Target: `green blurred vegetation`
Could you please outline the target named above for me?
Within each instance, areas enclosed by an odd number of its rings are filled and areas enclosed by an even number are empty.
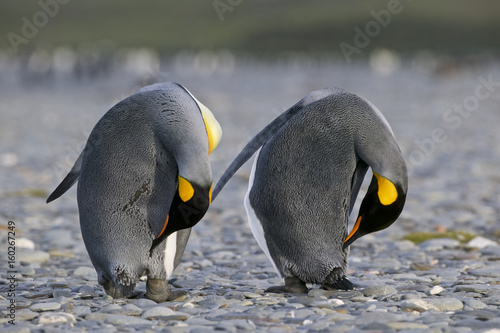
[[[320,53],[333,52],[341,54],[339,43],[344,42],[353,44],[356,26],[364,31],[366,23],[374,19],[370,12],[386,9],[390,0],[315,0],[311,1],[295,0],[240,0],[181,0],[171,1],[149,0],[111,0],[103,1],[93,0],[79,1],[73,0],[59,6],[58,13],[48,19],[48,23],[25,45],[21,45],[19,49],[32,48],[41,44],[49,46],[66,45],[77,47],[83,43],[107,43],[113,47],[152,47],[165,54],[185,50],[196,50],[205,48],[228,49],[237,53],[249,53],[257,55],[277,55],[288,52]],[[500,18],[500,0],[400,0],[402,11],[392,16],[390,24],[381,30],[380,34],[372,39],[366,50],[377,48],[387,48],[408,54],[423,49],[455,55],[492,51],[497,54],[500,50]],[[32,22],[35,14],[42,10],[39,2],[49,3],[56,0],[23,1],[14,0],[1,0],[0,5],[0,49],[11,49],[7,35],[12,32],[22,36],[23,16]],[[228,9],[220,17],[213,4],[226,4]]]
[[[463,231],[447,231],[445,232],[438,232],[434,233],[424,232],[416,232],[408,234],[404,237],[405,240],[409,240],[416,244],[419,244],[425,241],[432,239],[445,238],[457,240],[463,243],[467,243],[477,236],[469,232]]]

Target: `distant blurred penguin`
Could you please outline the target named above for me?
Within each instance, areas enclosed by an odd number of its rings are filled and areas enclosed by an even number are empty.
[[[82,235],[91,260],[97,272],[99,282],[111,297],[127,297],[131,295],[140,277],[147,275],[147,290],[146,297],[158,302],[175,299],[185,293],[170,291],[167,280],[181,259],[192,227],[203,217],[211,202],[212,176],[208,155],[218,144],[222,134],[220,126],[210,111],[182,86],[176,83],[159,83],[141,89],[109,110],[94,127],[83,151],[69,173],[47,200],[47,203],[61,196],[78,180],[77,195]]]
[[[304,293],[308,291],[305,283],[320,284],[323,289],[352,289],[353,285],[345,276],[347,262],[348,246],[361,236],[389,227],[399,216],[404,206],[407,190],[407,172],[406,165],[389,124],[377,108],[368,101],[356,95],[337,88],[329,88],[312,92],[276,119],[253,138],[227,169],[215,187],[213,197],[217,196],[221,189],[237,170],[245,162],[260,148],[251,172],[245,204],[251,230],[259,245],[269,258],[280,276],[285,279],[285,286],[270,287],[267,292],[289,292]],[[368,167],[373,170],[373,177],[360,208],[359,215],[352,230],[348,235],[348,217],[351,212]]]

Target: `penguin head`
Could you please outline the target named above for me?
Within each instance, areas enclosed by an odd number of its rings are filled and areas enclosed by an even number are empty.
[[[395,222],[402,210],[406,199],[406,183],[393,182],[386,178],[374,172],[372,179],[366,194],[361,204],[358,217],[352,230],[344,241],[343,248],[344,250],[357,239],[367,234],[385,229]]]
[[[220,125],[210,110],[200,102],[182,85],[175,83],[163,83],[141,89],[142,92],[160,88],[166,91],[157,102],[165,112],[164,121],[156,128],[161,141],[174,158],[176,163],[178,173],[176,181],[177,188],[165,220],[155,227],[152,249],[158,245],[161,241],[176,231],[193,227],[201,220],[211,203],[212,195],[212,173],[208,156],[217,146],[221,140],[222,132]]]

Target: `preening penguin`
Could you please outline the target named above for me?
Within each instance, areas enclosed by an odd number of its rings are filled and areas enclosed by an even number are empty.
[[[160,83],[142,88],[133,95],[115,105],[101,118],[92,131],[84,149],[69,173],[46,201],[49,202],[59,197],[78,181],[77,195],[82,235],[91,260],[97,272],[99,283],[104,287],[107,294],[116,298],[130,296],[141,276],[147,275],[147,297],[156,301],[176,299],[182,293],[170,291],[167,280],[180,260],[190,234],[190,230],[203,216],[211,203],[212,175],[208,154],[219,144],[222,132],[212,113],[181,85],[174,83]]]
[[[215,187],[213,197],[217,196],[224,185],[243,163],[260,148],[253,165],[245,205],[251,230],[260,246],[272,262],[277,272],[285,281],[285,286],[270,287],[267,292],[307,292],[306,283],[320,284],[324,289],[352,289],[353,285],[345,276],[347,262],[348,246],[358,238],[369,233],[387,228],[398,218],[404,206],[407,189],[407,172],[406,165],[388,122],[376,107],[361,97],[337,88],[329,88],[312,92],[277,118],[253,138],[228,168]],[[373,172],[373,177],[360,208],[359,215],[352,230],[348,235],[348,219],[369,166]]]

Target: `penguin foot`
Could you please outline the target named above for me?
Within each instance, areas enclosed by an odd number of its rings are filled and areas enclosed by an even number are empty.
[[[286,277],[285,280],[285,286],[276,286],[270,287],[265,290],[265,292],[278,293],[306,293],[308,292],[308,288],[307,288],[305,283],[297,277]]]
[[[107,295],[111,296],[113,299],[122,298],[122,294],[121,294],[120,290],[115,284],[108,280],[105,280],[102,284]]]
[[[161,279],[152,279],[148,278],[146,285],[146,291],[145,297],[159,303],[167,301],[171,301],[180,298],[188,293],[185,291],[171,291],[169,287],[168,281]]]
[[[341,278],[336,281],[331,282],[327,283],[323,283],[321,286],[322,289],[331,290],[351,290],[355,287],[354,286],[345,276],[342,276]]]

